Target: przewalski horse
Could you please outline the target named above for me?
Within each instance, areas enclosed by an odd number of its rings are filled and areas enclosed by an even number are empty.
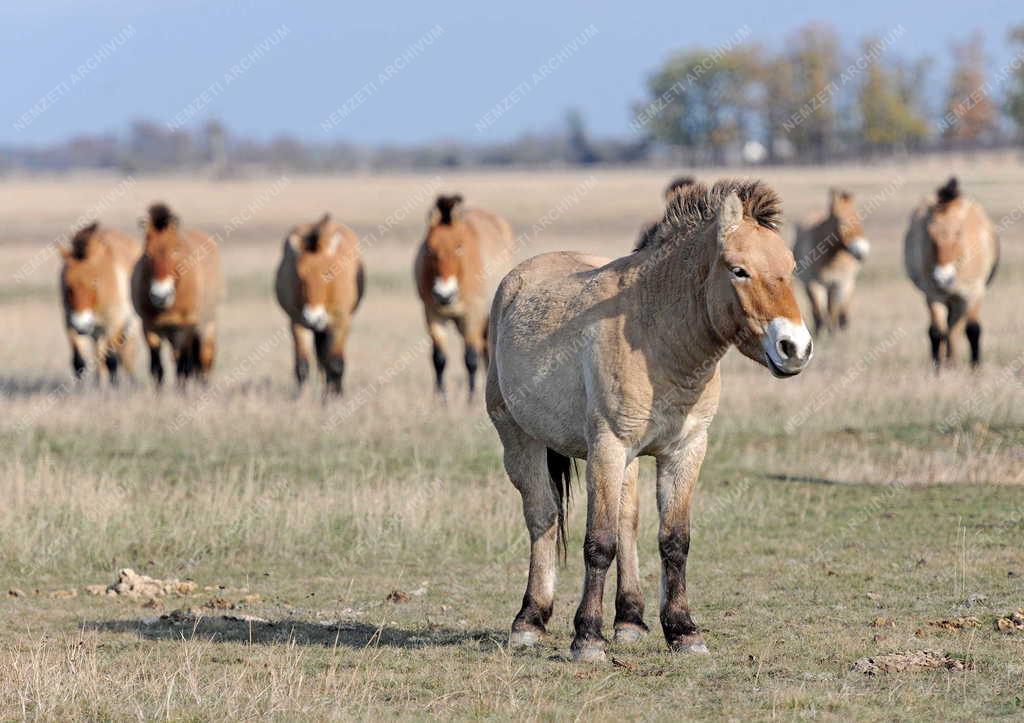
[[[987,288],[995,276],[1000,254],[998,234],[990,219],[980,204],[961,195],[957,179],[953,177],[938,190],[935,197],[922,202],[912,215],[904,244],[905,268],[912,282],[924,293],[930,316],[929,335],[932,359],[938,369],[944,357],[951,362],[955,358],[955,338],[960,332],[966,333],[970,345],[972,365],[978,365],[981,359],[981,336],[980,307]]]
[[[223,293],[219,248],[211,236],[194,229],[182,230],[179,219],[165,204],[157,203],[148,208],[148,217],[142,222],[145,238],[143,253],[135,267],[132,279],[132,299],[141,320],[150,354],[150,371],[157,384],[162,384],[164,373],[160,352],[164,340],[171,346],[176,363],[176,375],[180,385],[194,375],[206,381],[214,362],[216,339],[216,310]]]
[[[461,209],[462,195],[439,195],[428,219],[428,230],[414,261],[414,279],[424,307],[427,328],[433,344],[432,358],[436,377],[436,391],[444,395],[443,373],[446,365],[445,328],[452,321],[465,342],[464,360],[468,375],[469,397],[474,395],[476,374],[481,358],[487,363],[486,334],[490,284],[488,279],[489,263],[512,243],[512,234],[510,225],[496,214],[480,209]]]
[[[529,577],[522,607],[511,626],[510,645],[532,646],[543,633],[554,606],[557,549],[563,541],[571,458],[586,459],[587,529],[583,547],[586,572],[571,651],[576,660],[603,659],[602,604],[606,572],[617,560],[616,641],[631,642],[647,632],[636,548],[638,523],[638,456],[656,458],[662,586],[660,620],[671,650],[707,652],[687,602],[685,571],[690,540],[690,502],[706,450],[708,427],[717,409],[720,388],[719,361],[732,345],[780,378],[800,373],[812,357],[812,342],[793,292],[794,256],[776,231],[780,210],[776,193],[757,182],[721,181],[712,188],[697,184],[683,190],[668,206],[656,234],[632,254],[612,261],[570,252],[542,254],[521,264],[505,277],[495,294],[490,321],[491,366],[487,378],[487,409],[503,443],[505,470],[520,493],[531,542]]]
[[[294,343],[296,380],[301,388],[308,376],[311,358],[315,357],[326,382],[327,392],[341,393],[345,362],[345,347],[352,318],[364,294],[364,268],[360,258],[357,235],[349,228],[333,221],[326,213],[317,223],[296,226],[288,235],[283,245],[283,254],[276,273],[275,288],[277,300],[289,318]]]
[[[803,283],[811,304],[816,335],[823,330],[834,332],[847,326],[852,296],[860,267],[870,250],[870,245],[864,234],[860,215],[856,207],[853,194],[847,191],[832,189],[829,193],[829,204],[825,216],[797,226],[794,250],[797,266],[797,274]]]
[[[120,366],[133,375],[138,349],[138,325],[130,298],[129,281],[132,270],[141,253],[140,245],[128,235],[100,226],[95,222],[77,231],[68,248],[61,248],[64,261],[59,275],[67,336],[72,350],[72,366],[76,377],[82,378],[90,364],[96,367],[105,366],[111,383],[116,383]]]

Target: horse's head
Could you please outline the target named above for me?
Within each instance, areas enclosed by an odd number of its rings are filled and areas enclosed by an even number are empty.
[[[462,277],[465,249],[466,229],[460,218],[460,206],[463,200],[461,195],[444,196],[440,194],[428,218],[428,229],[425,241],[426,252],[424,274],[429,284],[431,293],[436,302],[442,306],[450,305],[458,299],[460,281]]]
[[[298,291],[302,323],[313,331],[323,331],[329,322],[328,308],[333,279],[340,273],[340,256],[338,252],[342,239],[341,229],[332,222],[329,214],[325,214],[317,223],[298,226],[288,235],[287,242],[296,256],[295,267],[298,280]]]
[[[79,334],[91,334],[96,326],[96,312],[103,304],[108,290],[114,282],[113,269],[108,263],[104,263],[104,248],[97,236],[98,223],[94,222],[78,231],[72,239],[70,247],[62,249],[64,264],[62,271],[62,283],[68,324]]]
[[[934,262],[932,273],[934,281],[941,288],[950,290],[956,283],[956,261],[964,252],[963,227],[966,205],[961,196],[957,179],[953,177],[937,191],[937,201],[931,210],[926,227],[932,247]]]
[[[838,238],[843,248],[858,260],[862,261],[866,258],[870,250],[870,242],[865,238],[860,215],[856,208],[853,194],[844,190],[830,189],[829,210],[830,218],[834,221],[838,229]]]
[[[812,337],[803,321],[793,286],[794,258],[788,246],[777,232],[779,209],[778,198],[772,190],[760,184],[750,184],[737,188],[725,188],[721,193],[728,191],[718,210],[714,229],[717,245],[706,281],[708,312],[711,324],[718,336],[735,344],[744,355],[766,366],[778,377],[788,377],[799,373],[808,365],[813,353]]]
[[[148,295],[150,303],[158,310],[168,309],[174,304],[178,284],[188,263],[179,230],[179,220],[164,203],[155,203],[148,210],[148,217],[141,222],[145,237],[144,256],[150,273]]]

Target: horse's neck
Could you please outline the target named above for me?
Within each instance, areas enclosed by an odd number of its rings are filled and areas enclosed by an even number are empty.
[[[659,368],[675,384],[691,388],[702,388],[713,376],[718,362],[731,344],[718,337],[710,320],[705,283],[715,240],[706,233],[701,237],[669,247],[657,247],[641,253],[631,272],[631,282],[637,293],[643,316],[649,350],[659,362]]]

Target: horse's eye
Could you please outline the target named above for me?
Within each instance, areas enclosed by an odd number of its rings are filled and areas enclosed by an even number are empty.
[[[733,266],[730,270],[733,276],[737,278],[744,279],[749,278],[749,274],[746,269],[738,266]]]

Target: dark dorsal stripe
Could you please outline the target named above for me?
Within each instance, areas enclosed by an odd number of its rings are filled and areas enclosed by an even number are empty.
[[[436,200],[436,205],[439,215],[438,225],[451,225],[453,218],[453,212],[456,207],[464,201],[461,195],[456,194],[451,196],[439,195]]]

